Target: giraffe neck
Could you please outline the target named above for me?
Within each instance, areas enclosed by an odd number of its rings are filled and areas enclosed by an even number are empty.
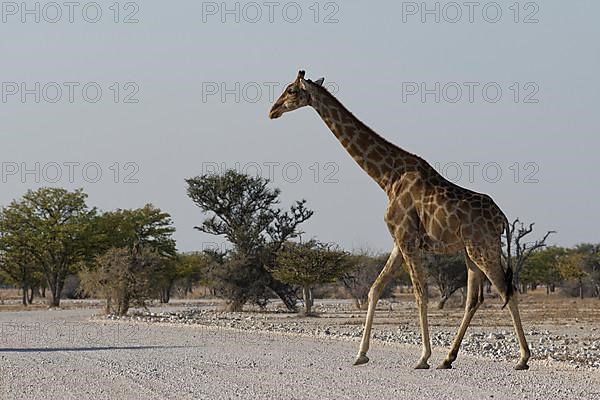
[[[332,95],[324,89],[312,83],[313,90],[311,105],[350,155],[365,172],[384,190],[388,193],[392,186],[404,173],[417,168],[424,161],[418,157],[401,149],[380,136],[363,123],[350,112]]]

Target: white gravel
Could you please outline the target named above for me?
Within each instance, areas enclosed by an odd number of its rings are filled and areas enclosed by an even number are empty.
[[[540,362],[531,362],[531,369],[525,372],[512,370],[512,362],[499,361],[462,354],[452,370],[411,370],[419,352],[418,346],[395,344],[384,346],[375,343],[369,354],[372,362],[359,368],[350,366],[356,351],[356,343],[345,340],[270,332],[252,331],[194,324],[169,324],[122,322],[90,319],[94,310],[0,312],[0,398],[5,399],[258,399],[386,399],[391,398],[414,399],[600,399],[600,373],[592,370],[574,370],[562,362],[547,366]],[[436,348],[431,361],[434,365],[442,360],[445,352]]]
[[[273,318],[273,314],[220,312],[209,309],[194,308],[169,312],[135,312],[123,317],[111,315],[107,319],[140,322],[180,324],[194,324],[224,328],[231,328],[249,331],[259,331],[350,340],[359,340],[362,335],[362,325],[328,324],[327,318],[317,324],[309,323],[307,319],[290,320]],[[580,330],[575,334],[551,332],[547,330],[530,330],[526,332],[534,360],[538,360],[552,363],[556,361],[563,362],[574,368],[600,369],[600,338],[595,334],[596,328],[592,328],[587,336]],[[515,360],[518,355],[518,343],[514,332],[496,328],[493,332],[470,329],[461,346],[461,352],[490,358],[497,360]],[[376,327],[372,333],[374,342],[421,345],[421,337],[419,331],[403,326],[393,329]],[[432,333],[432,345],[449,349],[457,331],[435,329]]]

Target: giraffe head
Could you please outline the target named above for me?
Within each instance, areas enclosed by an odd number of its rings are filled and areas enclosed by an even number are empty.
[[[288,85],[272,107],[269,113],[269,118],[274,119],[278,118],[283,114],[311,104],[311,85],[316,85],[320,86],[323,84],[324,78],[322,78],[314,82],[304,79],[305,75],[305,71],[299,71],[296,80]]]

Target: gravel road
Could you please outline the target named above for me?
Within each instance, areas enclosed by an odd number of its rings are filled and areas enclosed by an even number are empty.
[[[348,341],[272,333],[250,332],[214,327],[103,321],[89,319],[95,310],[5,312],[0,314],[0,399],[7,399],[245,399],[437,399],[600,399],[600,373],[589,370],[576,370],[559,364],[549,367],[532,361],[530,371],[521,372],[513,371],[511,363],[480,358],[462,354],[457,361],[453,370],[412,370],[411,365],[418,359],[419,348],[412,345],[374,345],[369,354],[372,362],[359,368],[350,366],[358,344]],[[443,359],[442,350],[435,350],[431,360],[433,366]]]

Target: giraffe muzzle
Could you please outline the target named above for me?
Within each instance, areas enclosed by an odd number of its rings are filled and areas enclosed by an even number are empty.
[[[283,114],[278,110],[274,108],[270,110],[269,114],[269,118],[272,119],[276,119],[278,118]]]

